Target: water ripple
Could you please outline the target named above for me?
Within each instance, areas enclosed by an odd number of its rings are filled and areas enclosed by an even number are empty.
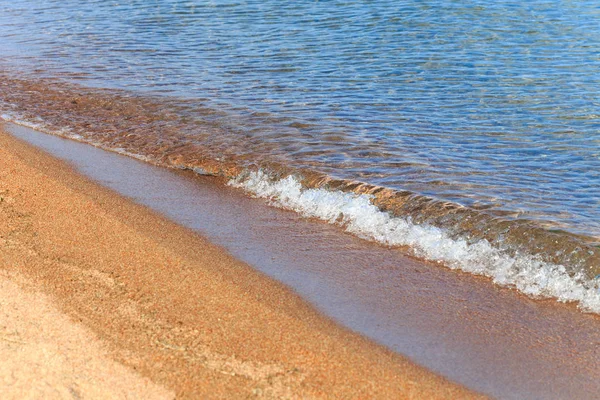
[[[181,119],[219,125],[217,138],[188,130],[179,138],[219,150],[223,148],[259,158],[268,157],[300,166],[315,168],[332,175],[412,191],[450,201],[532,219],[577,233],[600,237],[600,102],[599,7],[592,1],[564,2],[537,0],[527,2],[379,1],[282,2],[266,0],[203,2],[171,0],[151,1],[60,1],[24,0],[0,3],[1,64],[5,67],[42,77],[58,77],[96,88],[124,89],[138,95],[161,95],[176,104]]]

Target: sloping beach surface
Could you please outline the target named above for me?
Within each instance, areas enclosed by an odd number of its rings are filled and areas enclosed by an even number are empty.
[[[71,137],[159,164],[233,178],[253,195],[279,197],[278,204],[327,220],[348,210],[348,202],[338,200],[356,195],[376,206],[361,215],[368,223],[344,220],[356,235],[388,245],[406,246],[411,254],[470,273],[488,276],[499,285],[515,288],[532,297],[579,303],[581,310],[599,313],[600,233],[598,133],[599,61],[595,50],[600,36],[596,3],[588,1],[551,5],[545,0],[522,2],[504,0],[492,3],[441,1],[433,5],[419,1],[323,2],[234,1],[203,3],[175,0],[150,2],[87,2],[85,7],[73,0],[51,3],[39,0],[25,0],[0,4],[0,117],[48,132]],[[300,204],[293,192],[310,193]]]
[[[0,118],[55,135],[74,139],[158,165],[226,178],[234,185],[246,190],[249,194],[270,199],[272,204],[294,210],[305,216],[318,218],[342,226],[355,235],[388,246],[401,246],[408,253],[459,270],[489,277],[498,285],[515,288],[534,298],[553,298],[563,302],[576,302],[581,309],[588,312],[600,313],[600,253],[595,237],[571,233],[494,211],[486,207],[470,207],[405,190],[398,190],[352,179],[337,179],[338,173],[326,174],[312,164],[302,165],[295,157],[279,161],[276,152],[256,137],[259,154],[243,154],[248,148],[243,136],[236,136],[237,144],[229,141],[229,127],[215,125],[209,121],[190,121],[169,98],[140,96],[124,91],[91,89],[57,80],[23,79],[1,74]]]
[[[408,256],[400,248],[387,248],[345,233],[342,228],[313,219],[304,218],[296,213],[265,205],[264,199],[250,198],[237,188],[223,184],[223,179],[160,167],[71,140],[45,134],[15,124],[5,124],[6,132],[66,162],[85,176],[199,234],[225,249],[238,259],[292,289],[317,309],[337,322],[451,380],[496,398],[516,399],[527,398],[553,399],[576,398],[595,398],[600,388],[600,332],[598,315],[579,312],[573,305],[531,299],[513,290],[501,288],[484,278],[458,272]]]
[[[347,345],[327,356],[345,334],[303,305],[304,301],[337,323],[465,387],[500,398],[596,398],[600,388],[600,170],[598,8],[593,1],[548,4],[547,0],[482,2],[283,2],[268,0],[193,2],[178,0],[134,2],[24,0],[0,3],[0,121],[8,121],[6,131],[65,161],[84,176],[222,247],[239,261],[209,251],[205,241],[163,219],[159,230],[145,211],[65,171],[53,161],[7,137],[3,139],[12,156],[1,160],[30,166],[2,170],[9,193],[1,194],[8,223],[1,227],[7,279],[85,328],[88,347],[101,365],[112,359],[126,363],[131,381],[151,387],[149,379],[166,390],[205,395],[196,379],[214,378],[229,397],[231,388],[255,395],[314,394],[346,379],[365,389],[364,371],[381,375],[380,395],[390,397],[394,379],[377,370],[402,359],[380,349],[382,356]],[[292,288],[302,301],[254,271]],[[45,177],[39,194],[31,182],[39,172]],[[51,384],[74,387],[69,379]],[[272,320],[289,327],[278,332]],[[240,324],[252,333],[246,342]],[[10,332],[5,343],[18,344]],[[311,355],[297,355],[300,346]]]
[[[116,393],[122,389],[136,397],[145,397],[143,390],[168,398],[171,393],[188,398],[244,397],[415,398],[472,398],[476,396],[393,353],[339,327],[318,314],[289,290],[249,268],[206,240],[148,211],[81,177],[64,164],[2,133],[0,139],[0,257],[3,312],[1,350],[7,356],[0,371],[4,376],[16,375],[4,366],[24,360],[23,376],[18,379],[18,389],[30,394],[52,387],[59,394],[72,389],[91,396],[99,383]],[[39,349],[50,349],[58,354],[50,363],[39,360]],[[96,370],[96,375],[77,368],[85,354],[87,367]],[[6,388],[12,384],[5,378],[1,384]]]
[[[47,399],[64,398],[73,398],[170,399],[174,398],[174,393],[138,374],[133,370],[125,367],[111,358],[105,344],[95,338],[94,334],[80,324],[76,323],[53,305],[51,300],[35,291],[39,289],[36,282],[25,278],[18,271],[7,272],[5,267],[0,273],[0,364],[0,389],[4,399],[42,398]],[[3,254],[6,242],[2,241]]]

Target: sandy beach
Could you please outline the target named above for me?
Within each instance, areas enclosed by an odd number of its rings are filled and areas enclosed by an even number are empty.
[[[469,398],[478,396],[327,320],[287,288],[247,266],[198,235],[82,177],[68,165],[2,132],[0,136],[0,351],[0,390],[9,397],[82,398],[114,397],[125,398],[385,398]]]

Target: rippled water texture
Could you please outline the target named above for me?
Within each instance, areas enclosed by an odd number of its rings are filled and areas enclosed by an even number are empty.
[[[538,221],[539,225],[600,238],[600,73],[600,8],[592,1],[465,2],[377,1],[282,2],[273,0],[200,2],[186,1],[57,1],[25,0],[0,3],[0,56],[3,67],[25,76],[60,78],[90,87],[122,89],[137,96],[158,96],[175,125],[167,146],[195,144],[218,154],[227,152],[255,159],[266,158],[299,167],[310,167],[336,177],[353,179],[430,196],[481,209],[491,214]]]

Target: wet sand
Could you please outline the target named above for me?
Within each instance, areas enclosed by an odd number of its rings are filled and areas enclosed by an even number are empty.
[[[14,398],[26,393],[44,393],[58,397],[73,387],[81,397],[92,397],[96,390],[122,390],[136,397],[146,397],[144,390],[155,395],[193,398],[288,397],[347,398],[473,398],[474,394],[327,320],[284,286],[259,273],[196,234],[82,177],[66,164],[5,134],[0,132],[0,283],[4,289],[0,291],[2,363],[0,368],[2,391],[11,387],[11,378],[19,376],[18,385],[12,384]],[[47,362],[48,347],[58,355]],[[84,359],[89,372],[82,372],[80,357]]]

